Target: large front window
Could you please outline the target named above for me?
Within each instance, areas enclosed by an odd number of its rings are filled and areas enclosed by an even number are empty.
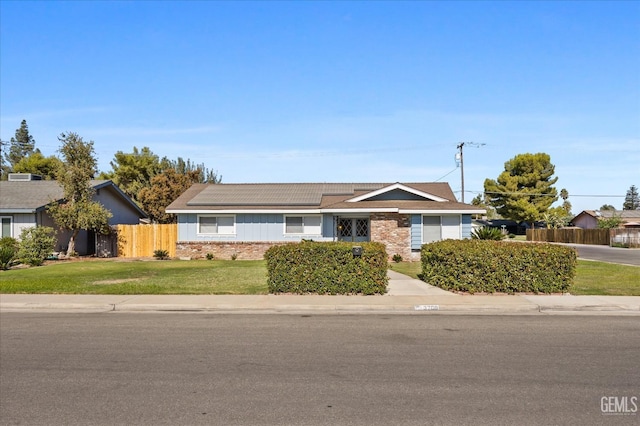
[[[285,234],[298,235],[312,235],[319,236],[322,234],[321,229],[321,216],[285,216]]]
[[[231,235],[235,234],[235,216],[198,216],[198,233],[201,234],[227,235]]]

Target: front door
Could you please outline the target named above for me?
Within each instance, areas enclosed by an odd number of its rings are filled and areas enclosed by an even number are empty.
[[[369,241],[369,218],[339,218],[337,223],[338,231],[338,241],[357,242],[364,242]]]

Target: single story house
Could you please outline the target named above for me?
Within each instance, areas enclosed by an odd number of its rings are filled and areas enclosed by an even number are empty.
[[[371,241],[384,243],[389,256],[400,255],[406,260],[419,260],[421,244],[444,239],[461,239],[470,237],[473,214],[485,213],[483,208],[457,202],[448,183],[258,183],[252,184],[195,184],[167,207],[166,212],[177,215],[178,229],[176,255],[180,257],[201,258],[210,253],[218,258],[261,259],[265,251],[273,245],[304,240],[364,242]]]
[[[573,218],[570,222],[575,226],[584,229],[594,229],[598,228],[598,221],[601,219],[608,219],[614,217],[621,218],[622,221],[621,226],[627,228],[633,228],[640,227],[640,210],[584,210]]]
[[[64,196],[63,189],[57,181],[47,180],[40,180],[37,175],[23,174],[9,174],[9,180],[0,182],[0,208],[1,236],[19,238],[22,229],[37,226],[49,226],[57,229],[53,220],[46,210],[47,205],[54,201],[61,201]],[[147,216],[137,205],[134,201],[123,192],[110,180],[92,180],[90,184],[95,189],[94,200],[98,202],[111,212],[112,216],[109,221],[109,225],[124,224],[137,224]],[[81,255],[91,255],[97,253],[95,232],[81,231],[76,240],[76,252]],[[58,230],[57,237],[56,251],[65,252],[71,233]]]

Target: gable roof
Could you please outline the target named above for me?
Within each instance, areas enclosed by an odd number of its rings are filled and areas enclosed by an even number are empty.
[[[272,183],[246,184],[195,184],[166,208],[167,213],[246,212],[279,212],[302,211],[322,213],[357,211],[421,212],[426,211],[484,212],[477,207],[457,202],[448,184],[438,183]]]
[[[32,180],[30,181],[0,181],[0,213],[34,213],[45,209],[47,205],[53,201],[59,201],[63,199],[64,195],[63,189],[57,181],[49,180]],[[148,217],[137,205],[133,200],[129,197],[116,185],[110,180],[91,180],[90,185],[96,190],[104,188],[108,188],[116,192],[125,204],[129,204],[142,217]]]

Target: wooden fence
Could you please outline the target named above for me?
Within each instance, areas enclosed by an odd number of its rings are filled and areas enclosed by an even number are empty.
[[[177,230],[177,224],[151,224],[147,225],[116,225],[118,245],[118,257],[134,258],[137,257],[152,257],[155,250],[167,250],[170,257],[175,257],[176,252]]]
[[[527,241],[540,241],[547,242],[570,243],[579,244],[602,245],[610,245],[611,238],[609,229],[580,229],[572,228],[570,229],[528,229],[526,232]]]
[[[611,229],[611,245],[615,246],[631,248],[640,248],[640,229],[636,228],[618,228],[614,229]]]

